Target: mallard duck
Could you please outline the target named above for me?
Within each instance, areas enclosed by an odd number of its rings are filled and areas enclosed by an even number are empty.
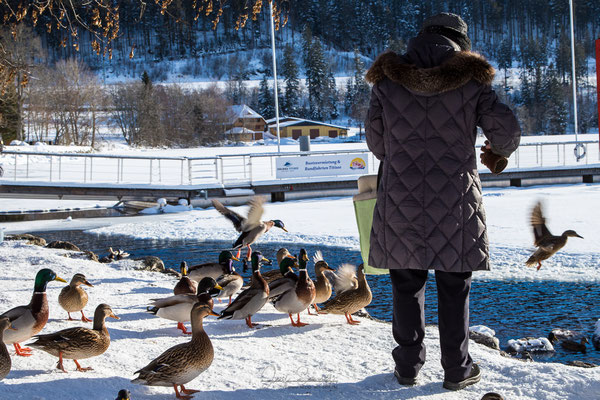
[[[278,268],[276,269],[270,270],[263,273],[262,272],[262,276],[268,284],[274,281],[283,277],[281,270]],[[295,257],[285,248],[280,248],[276,255],[277,262],[277,266],[280,267],[283,259],[287,257],[295,259]]]
[[[501,395],[497,393],[493,392],[489,392],[489,393],[484,394],[481,400],[504,400],[504,397]]]
[[[203,301],[213,307],[213,302],[211,294],[217,294],[210,292],[214,289],[220,290],[222,289],[212,277],[205,277],[198,284],[197,294],[184,294],[176,295],[161,299],[152,299],[152,307],[148,307],[147,311],[159,317],[178,322],[177,326],[185,335],[194,333],[188,331],[183,323],[189,321],[191,311],[194,304],[200,301]]]
[[[201,281],[204,277],[210,277],[216,280],[216,279],[222,275],[232,273],[233,269],[233,261],[238,261],[240,260],[229,251],[222,251],[219,255],[218,262],[213,262],[195,265],[188,268],[188,274],[189,278],[197,282]]]
[[[261,221],[260,219],[264,211],[263,206],[265,198],[261,196],[254,196],[247,204],[251,207],[246,218],[225,207],[217,200],[213,198],[212,203],[217,210],[234,224],[235,229],[241,234],[233,245],[233,249],[238,249],[237,258],[239,258],[243,246],[247,247],[248,251],[246,259],[250,259],[252,251],[250,245],[254,243],[257,239],[273,227],[277,227],[287,232],[287,230],[281,220],[277,220]]]
[[[0,318],[0,380],[4,379],[10,371],[11,367],[11,359],[8,350],[6,346],[2,341],[4,333],[7,329],[12,329],[10,321],[8,318],[4,317],[5,318]]]
[[[583,337],[578,340],[570,339],[565,339],[560,341],[560,343],[561,347],[567,350],[573,351],[576,352],[586,353],[587,352],[587,348],[586,344],[589,343],[588,339],[585,337]]]
[[[70,284],[62,289],[58,297],[58,301],[61,306],[68,314],[68,320],[73,320],[70,315],[70,312],[75,312],[80,311],[82,316],[81,319],[84,322],[92,322],[84,315],[83,308],[87,305],[88,299],[88,295],[81,286],[82,284],[93,288],[93,285],[87,281],[86,277],[82,274],[78,273],[72,277]]]
[[[187,264],[184,260],[180,265],[181,274],[181,278],[178,282],[174,288],[174,295],[185,294],[193,294],[197,293],[197,282],[190,279],[188,275]]]
[[[305,250],[301,248],[299,259],[302,263],[299,267],[299,272],[297,277],[293,272],[288,271],[283,278],[272,282],[269,288],[270,292],[269,297],[274,306],[277,310],[288,314],[290,318],[292,326],[301,327],[308,324],[300,322],[300,313],[309,307],[314,301],[316,292],[315,286],[307,272],[306,265],[308,258]],[[282,259],[283,268],[288,269],[288,264],[295,261],[289,258]],[[291,314],[297,313],[297,320],[295,323]]]
[[[332,292],[332,286],[329,280],[325,275],[324,271],[334,271],[334,269],[330,268],[326,261],[324,260],[321,252],[317,251],[313,257],[316,280],[315,285],[315,298],[313,302],[313,306],[318,315],[320,312],[317,303],[323,303],[328,300],[331,296]],[[310,306],[308,309],[310,315]]]
[[[177,397],[181,399],[192,399],[189,395],[199,391],[186,389],[184,385],[193,380],[210,366],[214,357],[214,350],[211,342],[203,327],[203,319],[208,315],[218,316],[209,305],[203,302],[199,302],[194,305],[188,318],[191,319],[193,333],[191,341],[171,347],[143,368],[135,372],[140,375],[131,381],[135,383],[154,386],[173,386]]]
[[[352,325],[358,324],[361,322],[352,319],[352,314],[369,305],[372,299],[372,294],[364,273],[364,268],[362,263],[358,268],[357,275],[358,286],[354,289],[348,289],[338,294],[333,298],[324,303],[321,309],[322,313],[340,314],[344,314],[348,323]]]
[[[108,250],[109,252],[110,253],[106,256],[101,257],[98,261],[101,263],[109,263],[113,261],[117,261],[121,260],[130,256],[130,254],[120,249],[119,248],[116,252],[110,246]]]
[[[44,268],[37,272],[34,285],[34,291],[29,304],[24,306],[18,306],[0,315],[0,318],[5,317],[9,318],[12,326],[15,330],[9,330],[4,333],[3,340],[5,344],[13,344],[17,355],[22,356],[31,356],[31,348],[21,347],[19,343],[27,340],[41,331],[48,321],[49,310],[46,292],[47,283],[51,281],[67,282],[59,277],[51,270]]]
[[[526,262],[526,266],[535,266],[537,263],[537,270],[539,270],[542,266],[541,262],[547,259],[553,255],[559,250],[566,245],[568,237],[573,237],[584,238],[572,230],[566,230],[559,236],[555,236],[551,234],[546,225],[542,212],[542,204],[538,200],[532,211],[530,220],[533,230],[535,239],[534,244],[538,248],[530,257]]]
[[[216,297],[220,301],[222,300],[219,299],[228,297],[229,299],[228,305],[230,305],[232,300],[232,296],[240,290],[244,284],[243,277],[232,268],[232,272],[228,274],[223,275],[217,279],[217,283],[223,288],[220,292]]]
[[[268,299],[269,293],[269,287],[261,275],[260,271],[260,267],[263,262],[269,262],[269,260],[263,257],[261,252],[256,251],[251,254],[251,261],[253,274],[251,280],[251,284],[249,288],[245,290],[225,309],[221,313],[218,319],[245,319],[248,327],[253,328],[259,324],[252,324],[251,317],[265,305]]]
[[[77,360],[94,357],[103,354],[108,348],[110,344],[110,336],[105,324],[105,318],[110,317],[116,319],[120,319],[113,312],[110,306],[106,304],[99,304],[95,310],[93,324],[93,329],[81,327],[65,329],[54,333],[35,336],[36,341],[30,344],[31,346],[42,350],[58,358],[57,368],[66,373],[66,371],[63,365],[63,359],[72,359],[76,366],[76,371],[87,371],[93,369],[90,367],[82,368]]]
[[[118,392],[118,397],[114,400],[130,400],[130,393],[128,390],[124,389],[123,389]]]

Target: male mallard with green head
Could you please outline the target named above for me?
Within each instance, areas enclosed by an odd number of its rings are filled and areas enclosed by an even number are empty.
[[[535,266],[537,263],[537,270],[539,270],[542,266],[541,262],[549,258],[566,245],[568,237],[575,237],[584,238],[572,230],[566,230],[559,236],[552,235],[545,224],[545,219],[542,213],[542,204],[538,200],[532,211],[530,220],[533,230],[535,239],[534,244],[538,248],[525,263],[528,266]]]
[[[5,332],[3,339],[5,344],[13,344],[17,355],[22,356],[31,356],[31,349],[21,347],[19,343],[27,340],[41,331],[48,321],[49,313],[48,303],[46,293],[46,288],[49,281],[58,281],[66,283],[66,281],[55,274],[52,270],[46,268],[40,270],[36,275],[34,286],[34,291],[29,304],[24,306],[18,306],[0,315],[0,318],[7,317],[10,321],[12,326],[15,330],[9,330]]]
[[[197,302],[192,308],[190,317],[193,331],[191,341],[171,347],[143,368],[135,372],[140,375],[131,382],[152,386],[173,386],[177,397],[181,399],[191,399],[191,394],[199,391],[186,389],[184,385],[191,381],[211,366],[214,356],[214,350],[210,339],[203,328],[203,319],[209,315],[218,316],[206,302]]]
[[[251,280],[251,284],[249,288],[245,290],[225,309],[221,313],[218,319],[245,319],[248,327],[252,328],[258,325],[251,322],[251,317],[262,308],[267,301],[269,296],[269,287],[261,275],[260,270],[261,263],[270,261],[263,257],[261,252],[256,251],[251,254],[251,261],[253,274]]]
[[[200,301],[207,303],[212,309],[213,303],[211,295],[219,292],[215,291],[222,289],[212,277],[205,277],[199,282],[196,294],[184,294],[176,295],[161,299],[153,299],[151,303],[152,307],[148,307],[147,311],[159,317],[177,322],[177,328],[181,330],[184,334],[193,334],[188,331],[183,323],[189,321],[191,311],[194,304]]]
[[[108,348],[110,344],[110,337],[105,322],[105,318],[110,317],[116,319],[120,319],[113,312],[110,306],[106,304],[99,304],[95,310],[92,329],[81,327],[65,329],[54,333],[35,336],[36,341],[30,344],[33,347],[38,348],[58,358],[57,368],[66,373],[66,371],[63,365],[63,359],[72,359],[76,366],[77,371],[85,371],[92,370],[92,367],[82,368],[78,360],[94,357],[103,354]]]
[[[70,315],[70,312],[81,312],[83,322],[92,322],[84,315],[83,308],[87,305],[88,299],[88,295],[81,286],[82,284],[93,288],[93,285],[87,281],[86,277],[80,273],[76,273],[73,277],[69,285],[64,287],[61,291],[58,297],[58,302],[64,310],[68,312],[68,320],[73,320]]]
[[[364,273],[363,263],[358,267],[357,276],[358,286],[355,288],[346,290],[338,294],[333,298],[324,303],[321,309],[322,313],[340,314],[344,314],[348,323],[352,325],[358,324],[361,322],[352,319],[352,314],[369,305],[372,299],[372,294]]]
[[[308,324],[300,322],[300,313],[309,307],[314,301],[316,292],[314,284],[309,276],[307,272],[306,265],[308,258],[306,251],[301,248],[299,256],[299,272],[297,277],[289,268],[291,267],[290,262],[296,262],[292,259],[288,258],[283,258],[281,269],[288,271],[283,278],[272,282],[269,289],[270,291],[269,297],[276,309],[289,315],[293,327],[301,327]],[[297,313],[297,320],[295,323],[291,314]]]
[[[240,260],[229,251],[222,251],[219,255],[218,262],[212,262],[196,265],[189,267],[188,272],[189,278],[197,282],[201,281],[204,277],[210,277],[216,280],[216,279],[222,275],[230,273],[233,268],[233,261],[238,261]]]
[[[246,218],[225,207],[216,199],[212,200],[214,207],[223,215],[232,222],[236,230],[241,234],[233,245],[233,249],[238,249],[237,258],[239,258],[243,246],[247,247],[248,251],[246,259],[250,259],[252,251],[250,245],[254,243],[261,236],[267,232],[273,227],[277,227],[287,232],[287,230],[281,220],[276,220],[260,221],[264,211],[263,206],[265,198],[261,196],[254,196],[247,204],[251,207]]]
[[[277,264],[277,268],[262,273],[262,276],[268,284],[272,283],[274,281],[283,277],[283,275],[280,268],[282,260],[287,257],[288,258],[296,259],[286,248],[280,248],[276,254]]]
[[[178,282],[174,288],[174,295],[185,294],[193,294],[197,293],[197,283],[189,278],[188,274],[187,263],[183,260],[180,266],[181,274],[181,278]]]
[[[4,379],[10,371],[12,365],[10,356],[6,346],[2,341],[4,333],[7,329],[13,329],[10,322],[9,318],[3,317],[5,318],[0,318],[0,380]]]
[[[332,293],[332,286],[329,280],[325,275],[325,271],[334,271],[323,258],[321,251],[317,251],[313,257],[316,280],[315,285],[315,298],[313,302],[313,306],[318,315],[320,312],[317,303],[323,303],[331,297]],[[310,306],[308,309],[310,315]]]

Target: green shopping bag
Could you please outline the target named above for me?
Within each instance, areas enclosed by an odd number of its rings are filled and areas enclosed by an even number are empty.
[[[358,180],[358,185],[359,193],[353,197],[353,201],[359,236],[360,247],[364,268],[365,274],[372,274],[377,275],[390,273],[387,269],[374,268],[368,265],[370,241],[370,236],[372,224],[373,214],[376,202],[377,192],[377,175],[362,176]]]

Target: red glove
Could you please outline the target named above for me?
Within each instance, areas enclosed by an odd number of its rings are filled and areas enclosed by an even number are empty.
[[[494,174],[500,174],[506,167],[508,163],[508,159],[506,157],[498,155],[493,153],[491,149],[487,148],[487,145],[489,145],[489,141],[486,140],[484,144],[481,148],[481,152],[480,157],[482,165],[483,164]]]

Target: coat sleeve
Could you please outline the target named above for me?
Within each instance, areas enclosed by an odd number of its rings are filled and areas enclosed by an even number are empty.
[[[485,135],[490,143],[492,152],[498,155],[508,157],[516,150],[520,143],[521,131],[517,120],[512,110],[506,105],[498,101],[498,97],[490,85],[486,85],[481,94],[477,106],[477,125],[481,127]]]
[[[365,123],[366,138],[367,146],[377,159],[384,160],[385,155],[383,135],[384,131],[383,116],[383,110],[374,86],[371,92],[370,102]]]

